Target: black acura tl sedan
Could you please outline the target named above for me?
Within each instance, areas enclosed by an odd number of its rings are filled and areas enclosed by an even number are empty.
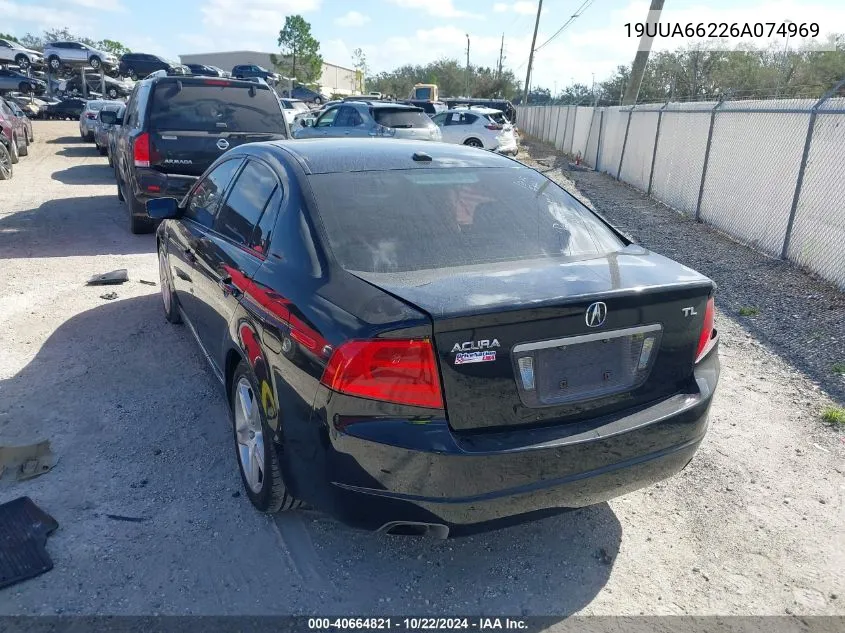
[[[257,509],[273,513],[307,503],[353,525],[395,533],[448,533],[600,502],[667,478],[688,465],[706,432],[708,412],[719,375],[712,281],[689,268],[638,246],[543,175],[511,159],[467,147],[425,142],[336,139],[251,143],[234,148],[217,159],[181,202],[166,197],[147,202],[149,216],[160,220],[157,239],[164,310],[168,321],[186,323],[226,391],[233,427],[233,442],[246,492]]]

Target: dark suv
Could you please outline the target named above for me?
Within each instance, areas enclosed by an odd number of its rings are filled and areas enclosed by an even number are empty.
[[[152,73],[158,70],[165,70],[172,74],[184,74],[182,65],[176,62],[171,61],[156,55],[140,53],[126,53],[120,58],[119,67],[120,74],[134,79],[143,78]]]
[[[250,78],[257,77],[273,83],[277,82],[280,78],[278,74],[254,64],[247,64],[245,65],[238,65],[234,66],[231,72],[232,76],[236,78]]]
[[[156,225],[146,213],[145,204],[148,199],[165,196],[181,198],[210,164],[229,148],[255,141],[286,139],[290,134],[278,99],[266,84],[229,79],[187,76],[171,76],[159,73],[135,84],[122,120],[112,114],[102,119],[104,123],[121,125],[115,134],[115,165],[119,198],[127,203],[130,229],[133,233],[149,232]]]

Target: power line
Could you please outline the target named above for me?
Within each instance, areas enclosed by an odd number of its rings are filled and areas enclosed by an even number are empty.
[[[546,41],[534,49],[534,52],[537,52],[548,44],[564,31],[569,25],[582,15],[585,10],[595,1],[593,0],[585,0],[582,4],[568,20]]]

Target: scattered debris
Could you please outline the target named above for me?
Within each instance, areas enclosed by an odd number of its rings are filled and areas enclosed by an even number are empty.
[[[21,497],[0,506],[0,588],[8,586],[39,575],[52,569],[54,564],[45,550],[46,538],[58,528],[56,520],[42,510],[28,497]]]
[[[153,281],[145,280],[142,279],[138,281],[142,284],[143,284],[151,286],[155,286],[158,284],[157,283]]]
[[[51,450],[49,439],[32,444],[20,446],[0,446],[0,479],[8,472],[13,472],[17,480],[25,480],[48,472],[55,464],[57,460]]]
[[[128,273],[126,269],[119,269],[106,273],[93,276],[88,280],[87,285],[112,285],[121,284],[128,281]]]
[[[100,298],[107,300],[113,300],[118,298],[118,297],[117,293],[113,292],[109,292],[102,295],[100,295]]]
[[[140,523],[147,521],[146,517],[132,517],[120,515],[110,514],[106,514],[105,516],[110,519],[119,521]]]

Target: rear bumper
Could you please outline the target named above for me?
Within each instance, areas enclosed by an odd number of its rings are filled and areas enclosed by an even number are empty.
[[[164,174],[153,169],[143,168],[135,168],[135,181],[134,194],[140,209],[145,209],[146,201],[154,198],[167,197],[173,197],[181,200],[196,181],[198,177],[183,175]]]
[[[663,480],[682,470],[692,458],[706,432],[708,411],[720,372],[716,348],[696,369],[694,387],[638,411],[555,427],[462,435],[452,432],[444,419],[421,424],[403,420],[381,419],[331,427],[318,455],[311,449],[310,469],[304,462],[289,475],[295,494],[351,525],[373,530],[393,522],[433,523],[455,528],[530,518],[537,512],[596,504]],[[323,480],[312,468],[326,468]],[[288,455],[298,453],[295,445]]]

